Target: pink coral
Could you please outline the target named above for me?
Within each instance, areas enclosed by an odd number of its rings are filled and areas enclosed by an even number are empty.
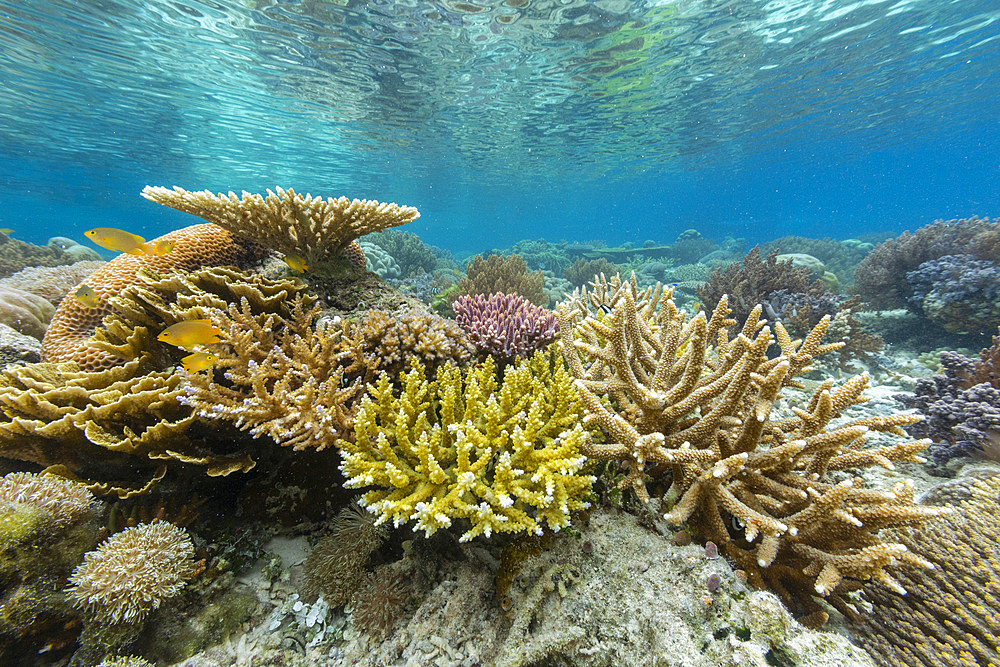
[[[512,363],[516,357],[528,357],[535,351],[543,348],[553,342],[558,334],[558,323],[554,314],[543,308],[535,305],[518,295],[499,292],[491,295],[460,296],[453,305],[457,322],[469,335],[481,355],[491,356],[501,362]]]

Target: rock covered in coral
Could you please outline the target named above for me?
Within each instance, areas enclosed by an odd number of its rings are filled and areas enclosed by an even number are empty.
[[[397,279],[401,278],[401,271],[399,266],[392,256],[379,246],[369,242],[361,241],[359,244],[364,253],[367,270],[377,274],[382,280]]]
[[[102,263],[105,261],[98,252],[92,248],[82,245],[76,241],[67,237],[57,236],[48,238],[47,246],[63,250],[71,259],[71,261],[76,263],[93,261]]]
[[[540,353],[506,371],[502,386],[497,385],[492,359],[470,371],[464,382],[460,370],[450,365],[439,369],[436,381],[429,382],[419,363],[404,377],[398,397],[389,378],[383,374],[365,397],[355,420],[355,442],[340,441],[346,488],[376,487],[363,495],[361,503],[379,517],[378,524],[390,520],[397,526],[415,520],[415,528],[429,536],[459,520],[468,520],[461,541],[495,533],[540,533],[544,527],[554,531],[569,525],[570,512],[590,506],[585,500],[594,478],[581,472],[585,461],[579,449],[588,434],[581,424],[582,405],[562,364]]]
[[[8,286],[0,286],[0,322],[23,334],[41,340],[55,311],[54,306],[47,300],[32,293]]]
[[[194,559],[194,547],[186,531],[168,522],[158,521],[125,529],[107,539],[95,550],[86,554],[83,563],[76,568],[70,578],[71,585],[67,590],[78,606],[86,610],[90,617],[102,623],[113,624],[126,623],[139,624],[150,611],[158,608],[166,600],[178,594],[198,569]]]
[[[21,333],[4,324],[0,324],[0,368],[16,363],[34,363],[41,360],[41,343],[39,339]]]
[[[931,667],[950,665],[969,667],[1000,664],[1000,648],[996,642],[1000,632],[1000,554],[996,548],[1000,537],[1000,475],[995,469],[990,476],[958,480],[957,484],[963,493],[958,493],[954,482],[946,484],[948,493],[936,494],[935,503],[955,497],[955,512],[927,523],[894,531],[893,537],[934,564],[934,569],[917,573],[900,573],[900,582],[907,590],[907,596],[894,595],[876,586],[866,585],[860,596],[872,608],[854,625],[862,644],[879,664],[888,666]]]
[[[504,364],[512,363],[518,357],[525,358],[544,348],[554,341],[558,334],[558,323],[554,314],[543,308],[534,305],[518,295],[495,293],[490,295],[460,296],[453,305],[457,323],[468,333],[481,356],[490,356]]]
[[[959,333],[984,333],[992,330],[1000,319],[1000,264],[993,261],[979,260],[969,254],[944,256],[924,262],[914,270],[906,273],[906,279],[912,294],[906,299],[910,306],[949,331]]]
[[[75,263],[49,267],[30,267],[22,270],[6,278],[0,279],[0,286],[11,287],[43,297],[57,307],[64,297],[95,271],[106,263],[102,260],[96,261],[79,261]]]

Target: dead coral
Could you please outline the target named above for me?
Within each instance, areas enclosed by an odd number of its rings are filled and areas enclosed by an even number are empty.
[[[487,258],[477,254],[466,268],[466,276],[459,281],[456,292],[451,301],[461,295],[493,294],[499,292],[520,295],[535,305],[542,306],[548,305],[548,299],[544,292],[544,276],[542,272],[528,273],[527,266],[523,258],[516,254],[506,257],[492,254]]]
[[[790,293],[802,293],[817,296],[825,292],[826,288],[820,280],[813,280],[810,270],[803,267],[794,267],[791,261],[777,261],[777,251],[772,251],[764,260],[760,256],[759,249],[755,246],[747,254],[741,263],[732,264],[723,269],[718,267],[704,285],[698,288],[697,293],[706,309],[712,310],[726,297],[734,319],[738,322],[746,320],[754,308],[774,292],[785,289]]]
[[[899,572],[899,583],[908,591],[906,596],[893,595],[881,587],[866,585],[862,592],[862,599],[873,607],[861,615],[856,629],[863,645],[877,662],[889,666],[902,665],[916,667],[1000,665],[1000,649],[996,643],[1000,632],[1000,552],[996,549],[1000,538],[1000,476],[994,475],[983,479],[964,479],[959,482],[962,495],[951,488],[937,502],[958,496],[954,513],[922,524],[893,531],[892,538],[925,557],[934,565],[934,569],[917,573]]]
[[[845,408],[868,400],[862,394],[868,383],[867,375],[857,376],[835,389],[831,380],[820,386],[805,409],[796,408],[793,419],[769,420],[770,409],[785,386],[796,386],[795,376],[808,370],[814,357],[840,346],[819,343],[830,321],[824,318],[803,341],[792,341],[779,322],[773,332],[760,321],[760,306],[752,310],[741,331],[730,341],[728,311],[724,296],[709,319],[703,310],[690,319],[676,308],[669,289],[655,303],[650,293],[616,279],[598,287],[613,306],[610,317],[590,312],[585,302],[559,305],[562,346],[587,410],[587,421],[596,422],[608,435],[609,444],[585,444],[584,453],[591,458],[621,460],[628,473],[622,483],[647,500],[646,475],[671,474],[672,486],[668,497],[677,501],[665,518],[674,523],[690,522],[704,537],[720,545],[755,584],[772,588],[816,623],[826,617],[810,596],[819,593],[839,608],[846,608],[841,594],[869,577],[900,593],[902,589],[886,568],[927,566],[927,562],[898,545],[878,539],[878,530],[923,521],[941,514],[942,510],[913,505],[911,488],[901,483],[888,493],[864,489],[860,479],[835,473],[875,465],[892,468],[893,461],[915,461],[930,441],[906,442],[869,450],[863,442],[871,430],[905,435],[899,427],[917,420],[909,414],[862,418],[829,427]],[[767,348],[776,340],[781,353],[768,359]]]

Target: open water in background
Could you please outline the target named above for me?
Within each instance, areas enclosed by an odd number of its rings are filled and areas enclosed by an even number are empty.
[[[995,0],[757,0],[650,2],[555,0],[507,0],[503,2],[360,2],[342,0],[194,2],[39,1],[0,2],[0,227],[12,227],[17,238],[41,243],[54,234],[79,238],[90,226],[118,226],[149,237],[198,221],[138,197],[143,184],[260,192],[277,184],[316,194],[380,199],[418,206],[423,217],[408,227],[427,241],[464,253],[508,245],[522,238],[669,242],[688,227],[720,241],[726,234],[756,242],[787,234],[847,238],[870,232],[900,233],[940,218],[1000,215],[1000,7]]]

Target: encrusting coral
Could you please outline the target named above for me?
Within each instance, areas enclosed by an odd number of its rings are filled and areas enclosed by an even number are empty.
[[[77,567],[70,578],[71,585],[67,590],[77,605],[102,623],[140,623],[148,613],[181,591],[189,578],[196,574],[199,566],[194,560],[194,547],[185,530],[163,521],[128,528],[108,538],[94,551],[87,553],[82,564]]]
[[[477,254],[466,268],[466,275],[458,282],[455,298],[461,295],[492,294],[499,292],[519,295],[539,307],[548,304],[548,298],[544,292],[544,277],[543,272],[529,273],[523,257],[517,255],[503,256],[492,254],[487,258]]]
[[[138,274],[143,268],[163,273],[180,270],[192,271],[205,267],[223,265],[246,265],[262,258],[265,254],[264,249],[254,243],[238,237],[218,226],[210,224],[200,224],[173,231],[153,241],[175,241],[174,250],[164,255],[156,256],[121,254],[91,274],[80,286],[91,286],[97,297],[97,308],[87,308],[71,293],[64,298],[58,307],[47,329],[42,343],[44,360],[51,362],[76,362],[82,370],[94,371],[108,369],[123,362],[121,358],[91,345],[89,339],[104,317],[112,312],[111,299],[119,295],[127,286],[141,284]]]
[[[725,296],[708,319],[703,310],[692,318],[675,307],[670,289],[659,294],[659,286],[643,291],[617,277],[591,290],[589,303],[582,298],[559,305],[561,339],[568,365],[587,410],[587,420],[608,433],[608,444],[583,443],[582,450],[587,457],[622,461],[627,473],[621,484],[647,500],[646,475],[671,475],[669,498],[677,500],[666,517],[672,523],[690,522],[706,538],[720,545],[756,584],[772,588],[797,608],[814,614],[809,621],[822,622],[826,616],[809,596],[818,593],[843,610],[842,593],[853,586],[842,581],[873,579],[898,592],[903,591],[886,569],[892,566],[928,567],[928,563],[899,544],[884,542],[877,537],[879,529],[923,521],[941,514],[944,510],[913,505],[911,488],[901,482],[890,493],[865,489],[858,478],[830,474],[873,465],[891,468],[894,461],[917,461],[928,441],[909,442],[869,449],[863,444],[869,431],[903,434],[900,427],[918,419],[909,415],[866,417],[829,427],[845,408],[868,400],[861,393],[868,383],[867,375],[857,376],[835,389],[831,380],[820,385],[805,408],[794,408],[795,418],[769,420],[770,409],[785,386],[797,386],[793,377],[808,370],[815,356],[839,347],[819,343],[830,321],[824,318],[803,341],[792,341],[779,322],[773,331],[760,320],[760,306],[753,310],[739,333],[730,340]],[[781,352],[769,359],[767,350],[776,339]]]
[[[11,287],[31,293],[46,299],[54,306],[58,306],[62,299],[72,290],[95,271],[103,266],[106,262],[102,260],[87,260],[74,263],[50,267],[29,267],[0,280],[0,286]]]
[[[855,627],[863,645],[875,659],[883,665],[916,667],[1000,665],[1000,555],[997,548],[1000,536],[1000,478],[994,470],[990,476],[966,478],[945,484],[941,491],[933,489],[928,493],[938,502],[950,504],[948,496],[955,497],[955,513],[926,523],[893,531],[893,539],[920,553],[935,565],[934,570],[916,573],[900,572],[900,582],[908,592],[906,596],[893,595],[878,587],[866,585],[860,597],[871,606],[871,611],[862,614]]]
[[[419,363],[402,379],[402,389],[396,396],[390,379],[383,375],[364,398],[355,421],[355,442],[340,441],[345,488],[376,487],[362,495],[361,504],[378,516],[378,524],[391,520],[397,526],[412,520],[429,536],[458,519],[467,519],[472,526],[462,534],[461,541],[496,532],[540,534],[545,526],[554,531],[569,525],[571,511],[589,507],[586,498],[594,478],[580,472],[585,462],[579,448],[588,435],[581,424],[582,404],[559,358],[541,353],[507,370],[502,386],[498,388],[492,359],[470,371],[464,383],[459,369],[451,365],[439,369],[436,380],[429,383]]]
[[[276,187],[274,191],[268,190],[266,197],[244,191],[240,197],[233,192],[214,194],[207,190],[192,192],[183,189],[146,186],[142,191],[142,196],[157,203],[203,218],[236,234],[253,238],[266,247],[287,254],[297,254],[312,262],[323,260],[342,253],[361,268],[365,268],[364,255],[356,241],[359,236],[412,222],[420,216],[416,208],[371,200],[303,196],[290,189]]]

